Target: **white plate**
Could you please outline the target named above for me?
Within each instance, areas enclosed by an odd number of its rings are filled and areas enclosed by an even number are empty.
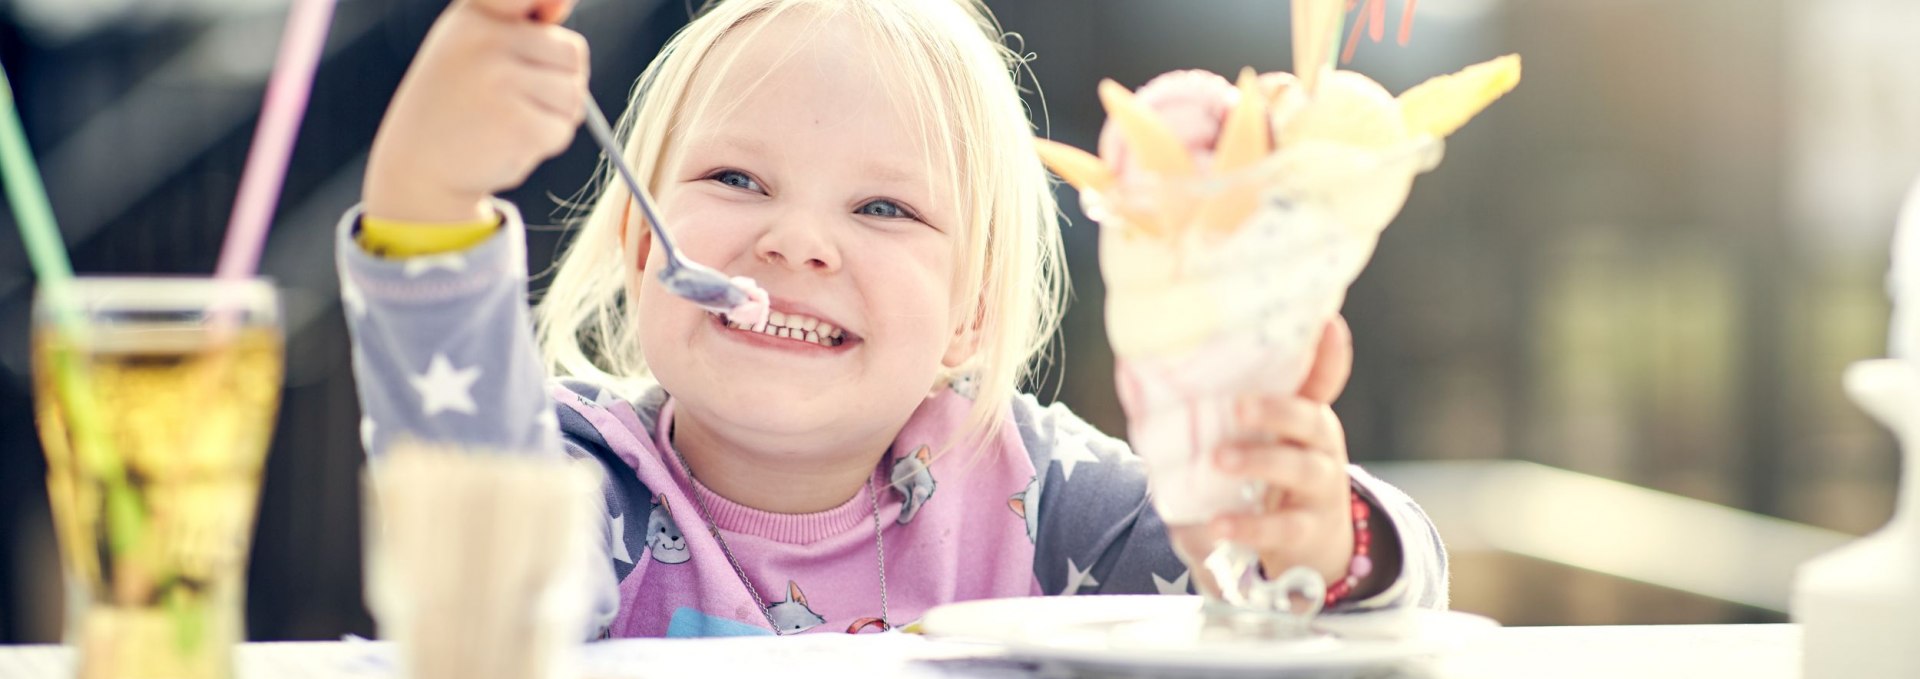
[[[1416,657],[1447,652],[1499,626],[1489,618],[1463,613],[1418,609],[1321,616],[1314,625],[1329,633],[1296,640],[1229,640],[1201,634],[1200,596],[1085,596],[1016,598],[972,601],[940,606],[928,612],[922,623],[927,635],[989,641],[1002,644],[1016,657],[1067,666],[1134,673],[1155,669],[1214,674],[1292,670],[1354,669],[1392,664]]]

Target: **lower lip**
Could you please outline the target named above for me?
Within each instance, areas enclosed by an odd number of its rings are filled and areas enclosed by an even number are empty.
[[[720,330],[722,334],[737,341],[758,347],[789,352],[802,355],[820,356],[840,354],[849,351],[857,342],[853,340],[844,340],[837,346],[829,347],[808,341],[783,338],[754,331],[731,328],[717,316],[709,314],[710,322]]]

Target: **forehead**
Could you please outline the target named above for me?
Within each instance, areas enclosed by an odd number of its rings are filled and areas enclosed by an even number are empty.
[[[939,96],[935,80],[914,64],[924,62],[898,41],[887,41],[870,28],[870,19],[853,15],[850,11],[800,6],[750,20],[734,28],[714,45],[694,75],[684,131],[692,142],[723,140],[769,152],[787,141],[821,138],[844,140],[859,148],[880,150],[897,159],[914,161],[914,175],[936,174],[949,150],[936,146],[938,140],[954,138],[930,99]]]

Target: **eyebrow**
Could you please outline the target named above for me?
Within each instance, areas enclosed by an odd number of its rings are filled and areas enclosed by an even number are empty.
[[[903,184],[915,182],[923,182],[926,178],[921,174],[895,164],[880,162],[870,162],[863,165],[863,169],[865,173],[876,178],[882,182]]]
[[[725,147],[752,154],[765,155],[768,149],[766,144],[758,139],[746,136],[727,134],[719,134],[717,135],[704,135],[694,140],[694,146],[706,145],[710,144]]]
[[[694,140],[692,146],[696,147],[709,145],[758,156],[769,155],[769,145],[759,138],[744,135],[723,133],[702,136]],[[924,182],[928,179],[925,174],[897,164],[883,161],[870,161],[863,164],[860,169],[867,175],[883,183],[904,184]]]

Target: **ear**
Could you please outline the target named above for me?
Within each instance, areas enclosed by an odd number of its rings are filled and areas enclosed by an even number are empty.
[[[930,451],[929,447],[923,445],[915,452],[914,457],[923,463],[930,463]]]
[[[620,250],[625,253],[629,231],[646,231],[649,235],[642,236],[635,250],[633,262],[635,271],[644,270],[650,251],[652,240],[650,233],[650,225],[640,222],[634,214],[634,199],[629,194],[623,202],[622,214],[616,230]]]
[[[946,352],[942,358],[942,366],[951,369],[958,368],[974,358],[979,349],[982,311],[978,305],[971,319],[956,328]]]
[[[810,607],[807,602],[804,594],[798,586],[796,582],[790,580],[789,585],[789,595],[788,600],[791,602],[796,602],[804,606]]]
[[[1009,499],[1008,504],[1015,514],[1024,518],[1026,515],[1026,510],[1024,497],[1020,496],[1016,496]]]

